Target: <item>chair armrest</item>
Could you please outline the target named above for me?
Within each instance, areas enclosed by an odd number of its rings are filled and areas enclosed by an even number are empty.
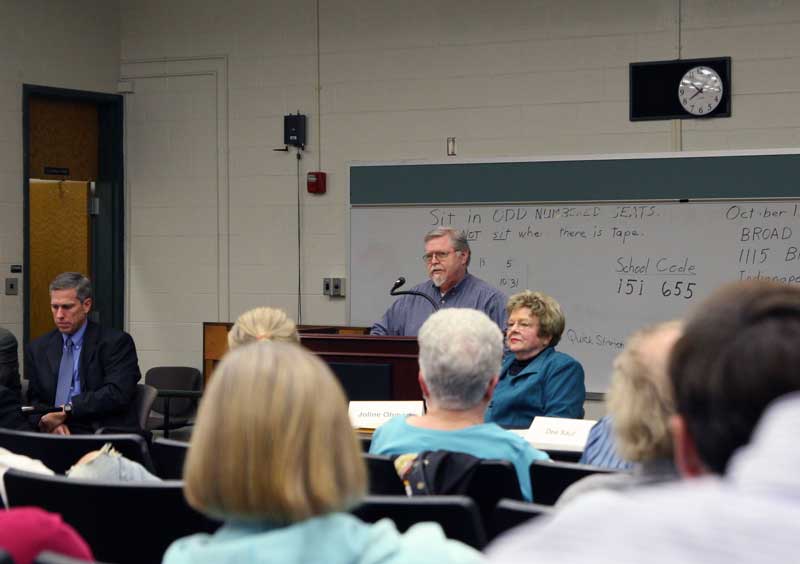
[[[201,390],[191,390],[169,389],[158,389],[158,397],[167,398],[201,398],[203,393]]]

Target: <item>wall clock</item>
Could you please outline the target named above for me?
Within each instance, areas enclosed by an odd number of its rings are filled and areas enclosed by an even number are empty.
[[[630,120],[703,119],[731,116],[732,80],[732,65],[730,56],[717,58],[685,59],[631,63],[629,69]]]
[[[697,66],[688,70],[683,76],[678,85],[678,98],[682,106],[688,113],[697,116],[707,115],[714,111],[720,103],[724,94],[724,88],[722,80],[715,70],[706,66]]]

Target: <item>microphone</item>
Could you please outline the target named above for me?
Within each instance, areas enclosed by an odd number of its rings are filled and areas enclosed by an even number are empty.
[[[390,291],[390,295],[395,295],[395,292],[397,289],[405,284],[406,280],[404,277],[400,276],[395,282],[392,287]]]
[[[390,295],[394,296],[407,295],[413,295],[421,297],[427,300],[432,306],[435,312],[439,309],[438,304],[429,296],[421,292],[412,290],[408,291],[397,291],[404,283],[405,285],[406,280],[403,276],[399,276],[393,285],[390,291]]]

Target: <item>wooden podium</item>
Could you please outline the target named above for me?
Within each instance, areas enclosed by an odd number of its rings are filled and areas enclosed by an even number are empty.
[[[415,400],[423,399],[417,380],[418,374],[418,345],[416,337],[386,337],[372,336],[365,334],[368,329],[330,326],[299,326],[298,330],[300,334],[301,344],[321,357],[333,367],[376,365],[375,369],[389,376],[390,397],[375,397],[370,399]],[[228,322],[203,322],[203,368],[204,382],[208,382],[215,367],[227,350],[227,334],[232,324]]]

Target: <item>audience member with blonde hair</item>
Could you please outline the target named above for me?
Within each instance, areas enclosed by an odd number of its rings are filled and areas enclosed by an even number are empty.
[[[165,555],[165,564],[237,562],[456,562],[479,561],[480,554],[470,548],[445,538],[438,525],[428,523],[416,525],[401,535],[389,519],[368,525],[346,512],[364,496],[368,480],[360,448],[349,419],[345,397],[340,385],[323,361],[300,347],[284,343],[266,342],[249,344],[230,352],[219,365],[202,399],[184,471],[184,492],[190,505],[201,512],[226,522],[214,535],[198,534],[174,542]]]
[[[583,405],[585,398],[584,372],[580,363],[569,355],[554,350],[565,328],[565,317],[558,302],[553,298],[540,292],[526,290],[511,297],[507,304],[508,321],[506,335],[506,345],[509,352],[503,360],[499,381],[495,390],[494,397],[486,412],[486,420],[508,428],[528,428],[535,416],[582,418],[584,414]]]
[[[258,341],[274,341],[296,343],[300,342],[295,322],[282,310],[268,307],[259,307],[250,310],[240,315],[228,333],[228,349],[232,350],[239,346]]]
[[[682,326],[678,320],[652,326],[634,333],[628,341],[625,348],[615,359],[608,401],[617,450],[622,458],[635,464],[632,473],[598,474],[587,477],[570,486],[558,500],[558,505],[563,505],[584,493],[600,489],[626,490],[633,487],[678,479],[679,475],[673,461],[673,449],[669,426],[671,418],[675,412],[667,369],[669,354],[680,335]]]

